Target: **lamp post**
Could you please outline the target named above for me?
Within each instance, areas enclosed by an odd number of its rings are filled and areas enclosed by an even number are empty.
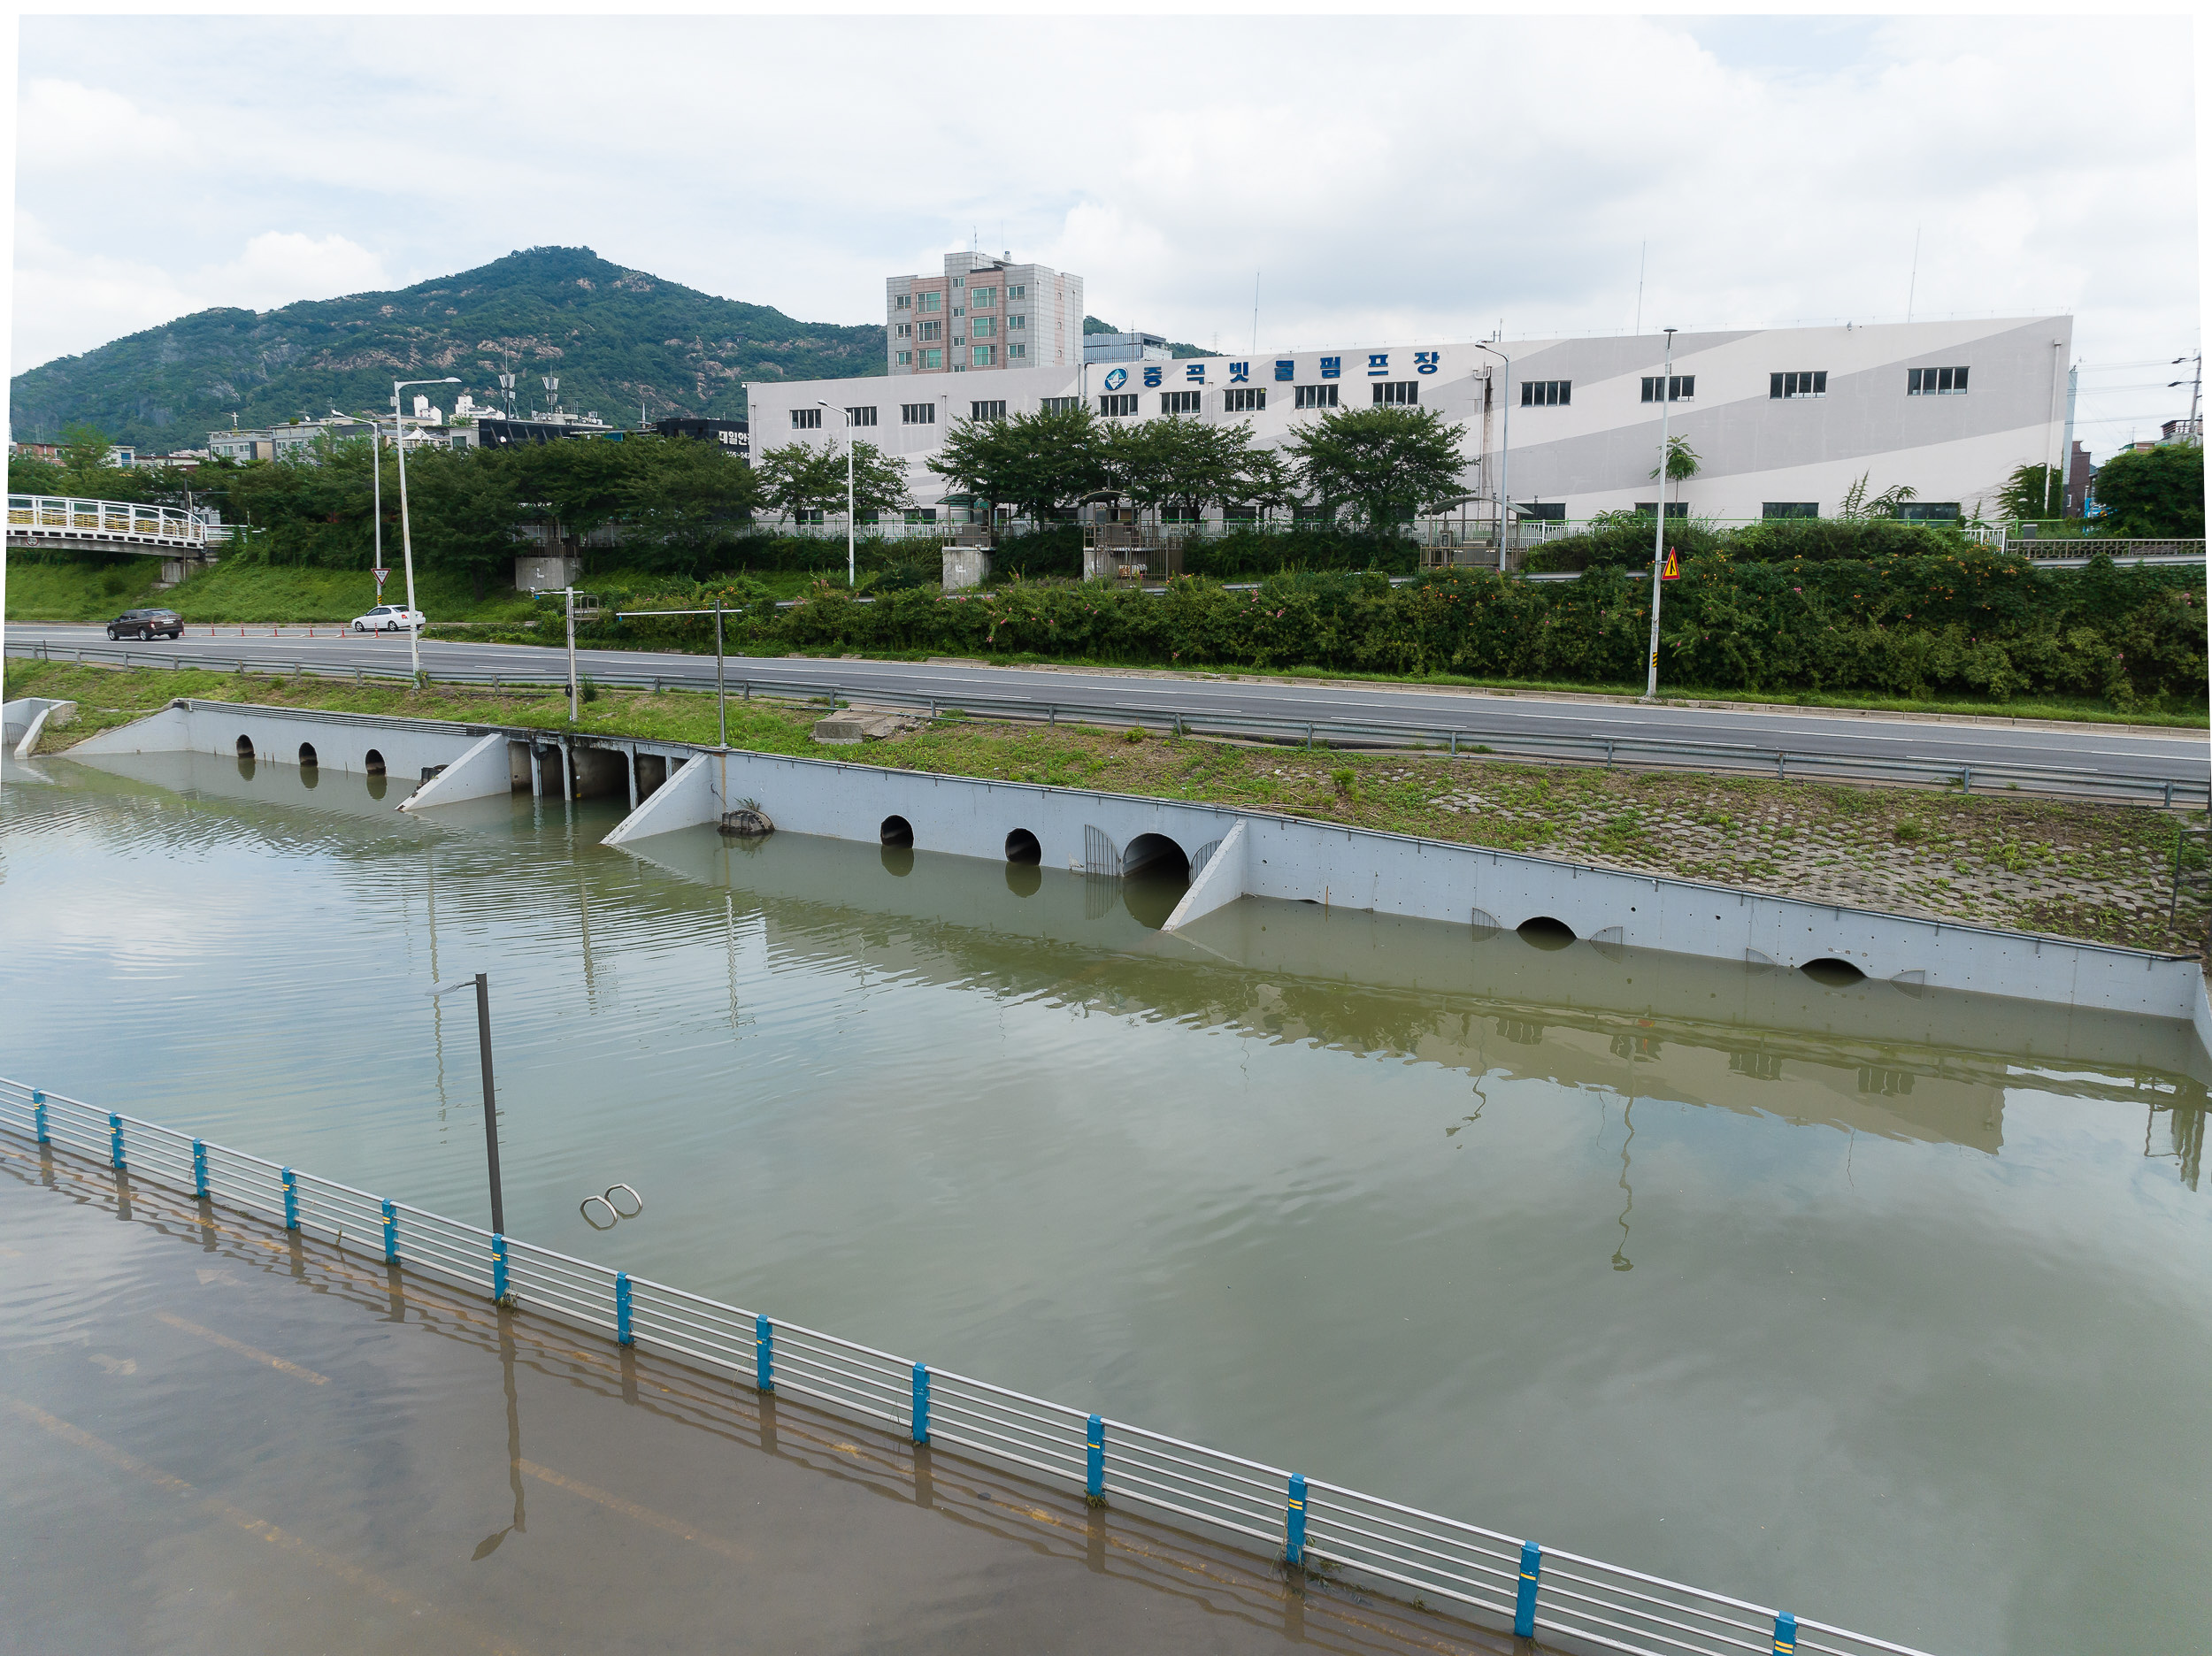
[[[401,396],[402,389],[411,386],[461,383],[456,376],[441,379],[410,381],[394,380],[393,404],[396,418],[396,440],[397,443],[403,538],[408,610],[411,616],[419,613],[411,559],[411,533],[409,518],[404,455],[404,417]],[[411,620],[409,628],[411,648],[411,681],[420,679],[419,651],[420,626]]]
[[[1505,365],[1500,479],[1500,572],[1504,572],[1509,525],[1511,521],[1509,490],[1509,465],[1510,361],[1504,354],[1480,341],[1476,341],[1477,348],[1497,357]]]
[[[462,978],[435,986],[426,993],[432,998],[472,986],[475,993],[479,1031],[492,1231],[503,1237],[504,1230],[495,1096],[493,1061],[489,1030],[488,976],[480,972],[472,978]]]
[[[849,587],[856,586],[856,571],[855,535],[853,424],[851,410],[841,410],[845,419],[847,431],[847,444],[848,498],[847,506],[849,569]],[[820,406],[830,409],[833,406],[824,400],[817,399]]]
[[[1663,372],[1658,387],[1662,411],[1660,437],[1659,482],[1651,593],[1651,619],[1647,690],[1642,700],[1647,702],[1655,699],[1660,631],[1660,613],[1665,533],[1665,490],[1669,460],[1667,432],[1671,377],[1671,342],[1676,328],[1664,328],[1665,348]]]

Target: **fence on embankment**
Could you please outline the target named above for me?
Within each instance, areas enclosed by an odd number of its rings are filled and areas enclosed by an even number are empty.
[[[810,681],[726,672],[719,683],[731,695],[822,702],[833,708],[855,699],[867,705],[988,719],[1159,728],[1173,732],[1343,748],[1429,748],[1532,760],[1863,784],[2009,791],[2046,796],[2203,809],[2212,805],[2212,783],[2202,774],[2169,776],[1998,761],[1925,759],[1878,751],[1837,753],[1755,744],[1669,740],[1622,733],[1529,732],[1472,718],[1427,722],[1283,717],[1177,707],[1159,697],[1114,704],[1093,700],[904,692],[874,685],[861,692],[832,678]],[[127,666],[245,671],[407,681],[408,673],[330,663],[242,646],[219,661],[111,645],[55,645],[42,640],[8,646],[9,655]],[[677,658],[682,664],[649,669],[592,660],[580,673],[601,686],[714,693],[718,682],[710,659]],[[439,668],[422,676],[436,683],[542,689],[567,686],[566,672]]]
[[[1139,1504],[1256,1543],[1294,1571],[1356,1573],[1438,1600],[1563,1649],[1601,1649],[1643,1656],[1730,1656],[1744,1652],[1826,1656],[1923,1656],[1910,1648],[1453,1520],[1018,1392],[521,1241],[119,1113],[0,1078],[0,1125],[53,1148],[303,1230],[379,1240],[388,1266],[423,1273],[617,1340],[670,1353],[765,1392],[790,1393],[904,1431],[916,1445],[945,1445],[1081,1489],[1094,1500]]]

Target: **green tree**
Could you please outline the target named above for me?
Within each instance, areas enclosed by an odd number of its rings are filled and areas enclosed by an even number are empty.
[[[795,442],[763,451],[755,461],[761,499],[788,518],[798,519],[810,510],[829,510],[833,504],[841,510],[845,490],[844,466],[839,462],[832,473],[832,452],[806,443]]]
[[[1048,520],[1054,510],[1111,486],[1112,469],[1108,433],[1087,406],[1018,415],[1001,420],[956,422],[948,433],[946,444],[929,467],[957,487],[995,505],[1010,505],[1038,525]]]
[[[2097,471],[2093,485],[2099,525],[2115,534],[2147,537],[2200,537],[2205,534],[2204,449],[2195,444],[2173,444],[2116,454]]]
[[[1210,425],[1197,419],[1178,416],[1135,423],[1116,433],[1112,440],[1118,472],[1126,492],[1141,505],[1156,508],[1174,504],[1195,518],[1209,506],[1241,499],[1253,456],[1249,427],[1242,423]]]
[[[2067,516],[2063,479],[2058,468],[2039,464],[2025,464],[2014,470],[1997,498],[2002,516],[2010,520],[2052,520]]]
[[[519,511],[516,491],[519,456],[512,450],[459,450],[426,448],[410,456],[410,518],[418,566],[467,575],[476,598],[481,601],[489,586],[511,585],[511,560],[525,548],[514,532]]]
[[[1238,476],[1228,499],[1231,503],[1253,507],[1263,511],[1289,511],[1300,500],[1297,474],[1278,449],[1247,448]]]
[[[1422,510],[1440,510],[1465,497],[1461,447],[1465,427],[1447,425],[1433,410],[1380,406],[1332,414],[1298,431],[1286,446],[1296,461],[1305,488],[1325,503],[1349,505],[1357,524],[1377,536],[1394,533],[1397,525]]]
[[[1675,499],[1679,502],[1682,484],[1697,474],[1701,468],[1701,457],[1691,447],[1686,435],[1674,435],[1668,438],[1663,468],[1666,479],[1675,484]],[[1655,479],[1659,478],[1662,468],[1655,468],[1648,475]]]

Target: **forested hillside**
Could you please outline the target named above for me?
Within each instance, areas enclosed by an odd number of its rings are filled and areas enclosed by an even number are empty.
[[[392,380],[458,375],[462,387],[436,388],[441,407],[464,388],[480,402],[496,402],[498,372],[516,372],[522,411],[546,403],[541,377],[558,375],[562,405],[624,423],[674,414],[743,417],[742,380],[885,373],[883,327],[797,322],[772,308],[723,299],[604,261],[589,249],[545,247],[517,252],[475,270],[393,291],[295,303],[270,311],[211,309],[25,372],[12,381],[13,436],[53,441],[71,425],[95,426],[113,440],[161,450],[204,446],[208,431],[237,419],[243,426],[388,406]]]

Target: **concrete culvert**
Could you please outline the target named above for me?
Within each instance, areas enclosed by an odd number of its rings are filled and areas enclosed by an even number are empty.
[[[893,815],[882,820],[879,831],[879,840],[883,846],[895,848],[910,848],[913,846],[914,836],[911,825],[902,816]]]
[[[1564,949],[1577,939],[1572,929],[1558,919],[1550,916],[1538,916],[1526,920],[1517,928],[1517,934],[1523,940],[1538,948],[1548,950]]]
[[[316,751],[311,743],[302,743],[298,751],[298,764],[303,768],[317,766],[319,762]]]
[[[1036,864],[1041,862],[1041,849],[1038,838],[1028,830],[1018,828],[1010,832],[1005,842],[1005,858],[1010,863]]]
[[[1122,870],[1125,876],[1144,873],[1187,880],[1189,877],[1188,857],[1176,842],[1162,834],[1145,833],[1133,838],[1123,850]]]
[[[1832,957],[1822,957],[1806,962],[1801,969],[1807,977],[1825,986],[1846,987],[1863,981],[1865,976],[1863,970],[1848,962]]]
[[[252,759],[255,755],[255,748],[249,736],[242,734],[236,739],[236,755],[242,759]]]
[[[371,776],[384,776],[387,771],[386,761],[379,749],[370,748],[365,756],[365,771]]]

